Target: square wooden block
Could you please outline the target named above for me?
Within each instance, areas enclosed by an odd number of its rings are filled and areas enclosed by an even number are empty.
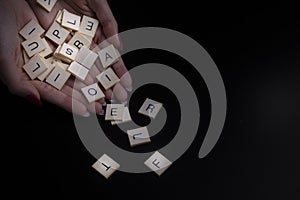
[[[132,147],[143,144],[151,142],[149,134],[147,127],[140,127],[140,128],[129,130],[127,132],[129,140],[131,147]]]
[[[19,32],[19,33],[23,38],[28,39],[31,37],[36,36],[41,36],[45,31],[36,20],[33,19],[29,21]]]
[[[92,165],[92,167],[107,179],[116,171],[120,168],[120,165],[110,157],[108,155],[104,154]]]
[[[45,81],[54,87],[59,90],[63,89],[62,88],[65,84],[71,75],[72,74],[62,69],[61,67],[55,66],[54,68]]]
[[[80,24],[81,20],[81,16],[79,16],[66,10],[65,8],[62,12],[62,20],[61,25],[66,28],[76,31],[80,30],[79,29]]]
[[[37,3],[42,7],[48,12],[51,12],[57,1],[58,0],[37,0]]]
[[[48,68],[45,60],[37,54],[29,60],[23,67],[23,68],[25,71],[29,76],[32,80],[36,78],[45,71],[48,69],[46,68]]]
[[[79,63],[88,69],[90,69],[93,65],[98,57],[98,54],[92,51],[88,48],[84,46],[79,50],[79,51],[75,59],[75,61]]]
[[[41,37],[39,36],[34,36],[24,41],[21,44],[27,54],[30,58],[36,54],[37,54],[46,49],[46,47]]]
[[[167,158],[157,151],[145,161],[144,164],[148,167],[158,175],[163,175],[161,174],[167,170],[172,163],[172,162],[167,159]]]
[[[89,70],[75,61],[73,61],[70,65],[67,70],[72,74],[79,79],[79,80],[84,81],[89,72]]]
[[[64,28],[58,23],[55,21],[54,21],[46,33],[46,35],[44,35],[58,45],[60,45],[64,43],[70,33],[70,31]]]
[[[95,77],[97,78],[97,79],[101,84],[104,88],[106,90],[112,87],[121,80],[119,78],[111,68],[109,68],[107,69]]]
[[[132,120],[129,109],[128,107],[124,107],[123,115],[122,120],[116,121],[111,121],[111,124],[114,125],[121,124],[132,121]]]
[[[103,68],[106,68],[118,61],[119,57],[119,54],[113,45],[112,44],[102,49],[98,52]]]
[[[105,97],[104,93],[102,91],[98,85],[98,83],[94,83],[94,84],[89,85],[82,88],[81,89],[82,92],[86,98],[89,103],[91,103],[99,100]]]
[[[57,13],[56,18],[55,16],[55,21],[59,23],[60,25],[62,21],[62,10],[59,10]]]
[[[163,104],[159,102],[155,101],[151,99],[147,98],[144,102],[140,109],[139,109],[138,113],[139,113],[154,119],[157,115],[161,108],[162,108]]]
[[[61,47],[58,52],[59,56],[63,61],[67,62],[74,61],[77,55],[78,51],[78,49],[66,43],[63,43]]]
[[[124,104],[107,104],[106,108],[105,119],[107,121],[115,120],[118,121],[123,119],[124,106],[125,108]]]
[[[56,66],[52,65],[46,65],[48,66],[47,70],[46,70],[40,74],[37,78],[41,81],[44,81],[48,76],[54,68]]]
[[[52,49],[49,44],[45,38],[42,38],[42,40],[46,48],[38,54],[40,55],[40,56],[44,58],[52,54],[53,53]]]
[[[68,44],[79,49],[84,46],[88,48],[90,47],[91,43],[92,42],[78,32],[76,32],[72,38],[68,41]]]
[[[85,35],[89,36],[93,38],[95,35],[97,28],[99,24],[99,21],[97,19],[89,17],[90,16],[83,15],[79,30],[79,32]]]

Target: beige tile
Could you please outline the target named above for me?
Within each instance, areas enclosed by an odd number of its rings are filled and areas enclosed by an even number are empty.
[[[110,66],[119,60],[119,55],[120,55],[117,51],[113,45],[110,45],[102,49],[98,52],[103,68],[106,68]]]
[[[60,25],[60,24],[55,21],[54,21],[50,27],[47,31],[45,36],[51,40],[58,45],[59,45],[63,44],[69,35],[70,33],[70,31],[66,29],[61,26]]]
[[[139,113],[152,118],[154,119],[156,117],[163,105],[162,103],[158,102],[148,98],[146,98],[146,99],[141,107],[138,112]]]
[[[42,38],[42,40],[44,44],[46,47],[44,50],[39,53],[40,56],[44,58],[52,54],[53,53],[52,49],[49,44],[45,38]]]
[[[46,70],[37,77],[40,81],[44,81],[48,76],[54,68],[54,65],[47,65],[48,69],[47,67],[47,70]]]
[[[115,121],[121,120],[123,119],[124,105],[125,104],[107,104],[106,108],[105,119],[106,121],[117,120]]]
[[[79,28],[81,20],[81,16],[75,14],[70,12],[65,9],[62,12],[62,20],[61,25],[66,28],[76,31],[79,31]]]
[[[36,20],[33,19],[29,21],[19,32],[19,33],[23,38],[28,39],[31,37],[36,36],[41,36],[45,31]]]
[[[46,47],[43,41],[40,37],[41,36],[34,36],[22,42],[21,44],[27,54],[30,58],[36,54],[37,54],[46,49]]]
[[[86,38],[86,37],[82,35],[78,32],[76,32],[72,38],[68,41],[68,44],[79,49],[84,46],[88,48],[90,47],[91,43],[91,41]]]
[[[123,115],[122,120],[116,121],[111,121],[111,124],[114,125],[126,123],[132,121],[132,120],[129,109],[128,107],[124,107]]]
[[[66,43],[63,43],[61,47],[58,52],[60,58],[64,61],[68,63],[71,61],[74,61],[78,52],[78,49]]]
[[[36,2],[48,12],[51,12],[57,1],[58,0],[36,0]]]
[[[120,165],[110,157],[108,155],[104,154],[91,166],[107,179],[115,172],[120,168]]]
[[[111,68],[107,68],[107,69],[95,77],[97,78],[97,79],[101,84],[104,88],[106,90],[112,87],[117,83],[120,81],[120,80],[113,70]]]
[[[88,69],[90,69],[93,65],[98,57],[98,54],[92,51],[88,48],[83,46],[79,51],[75,59],[75,61],[79,63]]]
[[[47,65],[45,60],[37,54],[29,60],[23,67],[23,68],[28,75],[32,80],[36,78],[45,71],[47,70]]]
[[[99,24],[99,21],[97,19],[89,17],[90,16],[83,15],[79,30],[79,32],[85,35],[89,36],[93,38],[95,35],[97,28]]]
[[[172,163],[172,162],[167,159],[167,158],[157,151],[145,161],[144,164],[148,167],[158,175],[160,176],[164,172],[169,168]]]
[[[142,127],[138,128],[130,130],[127,131],[128,136],[131,147],[133,147],[139,145],[145,144],[151,142],[149,134],[147,127]]]
[[[82,88],[81,89],[81,90],[83,94],[86,98],[89,103],[91,103],[99,100],[105,97],[104,93],[102,91],[98,85],[98,83],[93,83],[93,84],[86,86]]]
[[[49,75],[46,79],[46,82],[53,86],[54,87],[59,90],[63,89],[62,88],[65,84],[71,75],[72,74],[68,72],[57,66],[55,66],[51,73]]]
[[[73,61],[68,68],[68,71],[72,74],[77,78],[82,81],[84,81],[89,72],[89,70],[75,61]]]

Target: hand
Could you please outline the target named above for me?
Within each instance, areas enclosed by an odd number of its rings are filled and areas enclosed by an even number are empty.
[[[26,1],[14,0],[4,0],[0,2],[0,8],[2,9],[0,13],[0,26],[4,28],[0,31],[0,76],[1,80],[7,87],[12,94],[23,97],[38,106],[42,106],[41,98],[42,99],[59,106],[70,112],[84,116],[88,116],[90,112],[102,113],[102,105],[98,102],[94,104],[88,105],[82,95],[78,92],[72,106],[72,87],[69,86],[72,81],[70,78],[68,85],[65,85],[61,91],[54,88],[48,84],[37,80],[31,80],[22,68],[24,64],[24,60],[22,54],[21,43],[22,39],[19,35],[19,30],[28,22],[32,19],[38,20],[37,19],[34,13]]]
[[[33,0],[28,0],[28,2],[31,6],[43,28],[47,30],[50,27],[54,20],[58,11],[64,8],[73,13],[81,15],[86,15],[91,17],[96,18],[101,22],[96,32],[94,39],[94,43],[92,46],[99,44],[106,40],[110,43],[113,43],[115,47],[120,48],[122,44],[118,36],[118,28],[117,23],[108,4],[106,0],[75,0],[77,1],[69,0],[58,0],[56,4],[50,13],[45,10]],[[128,72],[122,59],[121,59],[112,66],[117,75],[121,78],[121,81],[114,86],[114,95],[112,98],[112,89],[105,91],[105,95],[107,99],[115,99],[121,102],[125,102],[127,99],[127,91],[132,91],[132,81],[130,76]],[[103,70],[98,65],[98,69],[93,69],[92,72],[93,78]]]

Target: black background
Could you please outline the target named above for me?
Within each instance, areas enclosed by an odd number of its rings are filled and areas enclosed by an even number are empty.
[[[299,88],[300,20],[298,6],[287,4],[271,4],[236,2],[220,3],[216,1],[205,2],[189,1],[155,1],[109,1],[113,12],[118,22],[120,32],[133,28],[150,26],[170,28],[182,32],[199,42],[213,58],[223,77],[228,97],[228,114],[223,132],[219,141],[211,153],[203,159],[198,159],[197,155],[208,122],[209,110],[207,92],[201,78],[185,72],[197,89],[203,117],[198,137],[186,153],[179,159],[160,177],[153,173],[139,174],[129,174],[117,171],[107,181],[90,166],[97,160],[85,149],[77,134],[71,114],[45,102],[43,108],[37,108],[29,104],[24,100],[10,94],[5,87],[1,86],[2,96],[2,158],[4,191],[11,196],[34,197],[41,199],[63,197],[67,199],[78,197],[86,199],[96,198],[111,199],[123,198],[134,199],[166,199],[182,197],[196,199],[300,199],[299,184],[300,177],[299,168],[299,118],[300,86]],[[137,51],[123,57],[128,68],[147,62],[161,62],[175,68],[181,66],[187,68],[187,64],[175,56],[161,51]],[[153,87],[148,94],[141,90],[134,95],[137,103],[131,103],[133,112],[146,95],[160,100],[171,107],[177,105],[173,97],[168,103],[167,89]],[[157,148],[172,139],[171,136],[156,142]],[[117,142],[121,146],[127,143]],[[118,141],[113,135],[112,140]]]

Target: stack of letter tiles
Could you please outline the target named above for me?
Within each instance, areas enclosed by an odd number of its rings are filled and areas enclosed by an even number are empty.
[[[100,74],[96,75],[97,82],[81,88],[81,91],[89,103],[105,98],[105,95],[100,86],[105,90],[111,88],[121,80],[110,66],[118,61],[120,55],[116,48],[111,44],[94,53],[90,48],[94,37],[99,24],[98,20],[85,15],[77,15],[65,9],[61,9],[57,14],[53,22],[48,30],[44,30],[38,22],[33,19],[28,22],[18,33],[25,39],[21,44],[23,49],[23,55],[25,63],[23,69],[32,80],[37,80],[44,81],[60,91],[72,75],[84,82],[96,60],[99,58],[104,70]],[[129,108],[122,104],[111,103],[106,105],[105,119],[113,125],[117,125],[131,121]],[[104,154],[91,166],[106,178],[108,178],[121,167],[118,163],[106,154]],[[160,176],[172,163],[157,150],[143,163],[150,169]],[[127,131],[129,145],[133,147],[151,142],[150,136],[147,127],[141,127]],[[138,113],[155,119],[163,104],[148,98],[147,98],[140,108]],[[50,0],[46,1],[40,0],[36,2],[49,13],[55,5],[56,0]],[[54,45],[54,49],[51,45],[49,41]]]

